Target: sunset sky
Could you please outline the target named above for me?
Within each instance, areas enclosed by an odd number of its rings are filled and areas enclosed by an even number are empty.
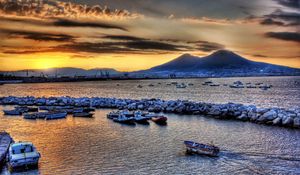
[[[68,1],[36,0],[0,0],[0,70],[6,71],[11,70],[34,69],[57,67],[75,67],[87,69],[96,68],[114,68],[121,71],[129,71],[145,69],[167,62],[185,53],[201,56],[205,56],[219,49],[227,49],[254,61],[260,61],[300,68],[300,0],[253,0],[249,1],[243,0],[154,0],[76,0]]]

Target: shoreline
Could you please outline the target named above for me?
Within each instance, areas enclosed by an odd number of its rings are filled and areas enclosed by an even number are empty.
[[[266,77],[299,77],[300,75],[256,75],[250,76],[217,76],[213,77],[209,76],[205,77],[206,76],[200,77],[202,76],[172,77],[173,78],[167,77],[87,77],[81,78],[75,77],[71,77],[65,78],[67,77],[57,78],[53,77],[49,78],[43,77],[15,77],[11,79],[1,78],[0,77],[0,82],[2,85],[5,84],[9,84],[38,83],[46,83],[67,82],[79,82],[100,81],[115,81],[136,80],[164,80],[171,79],[169,80],[175,79],[173,80],[180,79],[198,79],[219,78],[235,78]]]
[[[274,107],[272,108],[259,108],[254,105],[247,105],[232,103],[218,104],[199,102],[194,102],[183,100],[172,100],[150,99],[140,99],[142,100],[128,99],[111,98],[93,97],[90,98],[86,97],[79,98],[69,97],[31,97],[33,96],[23,97],[10,96],[6,97],[0,97],[0,105],[9,105],[32,106],[63,106],[86,107],[93,107],[99,109],[104,108],[117,109],[140,110],[157,113],[161,112],[185,115],[205,116],[217,119],[228,120],[238,120],[261,124],[278,126],[292,128],[300,129],[300,108],[294,109],[287,109]]]

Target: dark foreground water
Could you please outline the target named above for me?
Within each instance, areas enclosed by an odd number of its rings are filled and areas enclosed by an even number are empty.
[[[36,145],[42,156],[38,170],[26,172],[26,174],[154,174],[295,174],[300,174],[300,130],[266,126],[236,121],[223,121],[197,116],[190,116],[168,115],[169,121],[167,126],[159,126],[151,122],[149,126],[137,125],[135,127],[119,124],[107,119],[106,114],[111,110],[96,110],[94,119],[74,118],[70,116],[66,119],[52,121],[36,120],[38,121],[25,120],[21,117],[9,117],[0,112],[0,130],[9,131],[16,141],[31,141]],[[5,85],[0,87],[1,96],[13,95],[52,96],[66,95],[73,96],[99,96],[139,98],[152,97],[159,97],[165,99],[190,98],[196,101],[209,101],[220,103],[229,101],[255,104],[259,106],[270,106],[299,107],[299,77],[275,77],[271,78],[246,78],[246,82],[264,81],[275,86],[266,92],[259,89],[232,89],[225,87],[202,87],[200,82],[205,80],[175,80],[177,81],[194,82],[194,87],[183,89],[178,89],[164,85],[167,80],[103,82],[34,84]],[[183,140],[192,140],[209,143],[212,141],[221,148],[220,157],[215,158],[193,155],[186,155]],[[232,82],[237,79],[214,79],[215,82]],[[0,110],[12,108],[10,106],[0,106]],[[5,168],[0,174],[10,174]],[[135,88],[139,84],[143,84],[145,88]],[[147,87],[151,83],[156,85],[153,87]]]

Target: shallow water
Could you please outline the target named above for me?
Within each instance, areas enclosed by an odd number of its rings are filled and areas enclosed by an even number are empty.
[[[167,126],[159,126],[152,122],[147,126],[142,125],[130,126],[119,124],[107,119],[106,114],[111,110],[96,110],[94,119],[76,118],[69,116],[65,119],[51,121],[37,120],[25,120],[21,117],[13,117],[5,116],[0,111],[0,130],[9,131],[16,141],[31,141],[36,145],[42,156],[39,165],[39,169],[27,172],[26,174],[167,174],[300,174],[300,130],[260,125],[245,122],[216,120],[199,116],[167,115],[169,119]],[[5,85],[0,87],[0,96],[14,95],[21,96],[27,95],[38,96],[97,96],[139,98],[157,97],[165,99],[191,99],[195,101],[202,101],[220,103],[224,103],[229,101],[255,104],[259,106],[273,106],[298,107],[300,102],[299,77],[273,77],[271,78],[241,78],[213,79],[214,82],[227,83],[240,79],[246,82],[262,82],[271,84],[275,87],[265,91],[258,89],[231,89],[227,87],[204,87],[200,84],[207,79],[176,80],[176,81],[193,82],[194,86],[183,89],[178,89],[165,85],[166,80],[119,81],[71,83],[31,84]],[[184,140],[193,140],[206,143],[213,142],[221,148],[220,156],[216,158],[185,154]],[[0,110],[12,108],[12,106],[0,106]],[[0,174],[10,174],[5,168]],[[140,89],[135,87],[139,84],[145,85]],[[153,87],[147,87],[151,83],[156,85]]]
[[[25,120],[20,117],[9,117],[0,115],[0,130],[7,130],[18,141],[31,141],[36,145],[42,156],[39,166],[39,170],[31,171],[31,173],[52,174],[289,174],[300,174],[300,143],[299,139],[300,131],[284,128],[263,126],[250,123],[209,119],[204,117],[168,115],[169,121],[167,126],[159,126],[152,122],[147,126],[141,125],[131,126],[119,124],[107,119],[105,115],[110,110],[97,110],[94,119],[74,118],[70,116],[66,119],[50,121],[39,120],[35,121]],[[207,143],[213,142],[221,148],[220,157],[215,158],[193,155],[186,155],[183,140],[195,140]],[[9,174],[5,169],[1,174]]]

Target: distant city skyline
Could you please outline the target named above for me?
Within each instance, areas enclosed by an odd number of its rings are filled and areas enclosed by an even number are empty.
[[[141,1],[137,0],[104,0],[100,1],[92,0],[54,1],[50,0],[46,1],[20,1],[0,0],[0,70],[7,71],[30,69],[41,69],[57,67],[74,67],[86,69],[99,68],[113,68],[119,71],[132,71],[146,69],[165,63],[185,53],[201,56],[205,56],[217,50],[224,49],[230,50],[250,60],[264,62],[292,67],[300,68],[300,34],[299,30],[300,20],[300,5],[298,0],[261,0],[245,1],[241,0],[195,1],[166,0],[162,1],[156,0]]]

